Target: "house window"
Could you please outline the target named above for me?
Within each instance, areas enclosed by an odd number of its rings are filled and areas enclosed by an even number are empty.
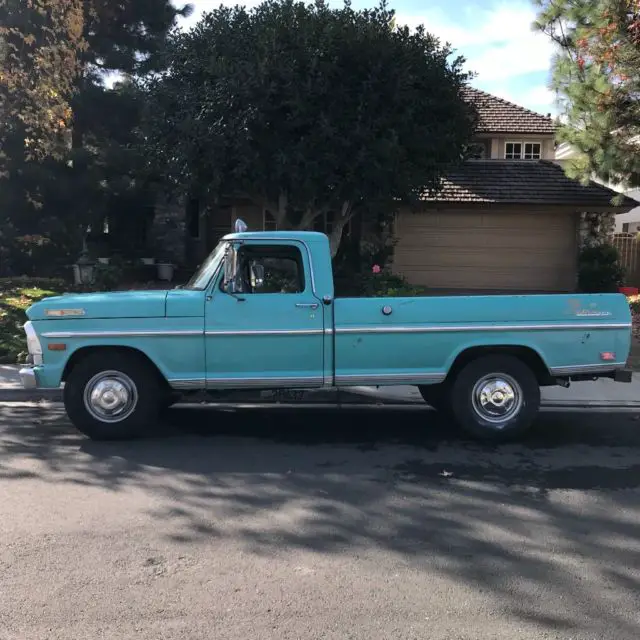
[[[200,235],[200,203],[198,199],[192,198],[187,201],[186,211],[187,225],[190,238],[199,239]]]
[[[263,212],[263,231],[277,231],[278,227],[277,222],[275,218],[268,210],[264,209]]]
[[[627,233],[629,232],[630,223],[623,223],[622,228],[622,232]]]
[[[541,143],[537,142],[506,142],[505,147],[505,159],[513,159],[536,160],[541,159],[542,154],[541,147]]]

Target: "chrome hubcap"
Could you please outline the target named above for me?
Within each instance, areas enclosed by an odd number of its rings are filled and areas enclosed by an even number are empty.
[[[132,379],[124,373],[116,371],[106,371],[98,373],[87,383],[84,393],[84,403],[87,410],[94,418],[102,422],[111,423],[121,422],[131,415],[137,406],[138,400],[137,389]]]
[[[502,374],[490,374],[482,378],[475,384],[472,394],[472,402],[474,410],[483,421],[490,423],[498,429],[503,428],[506,423],[520,412],[523,402],[523,396],[521,388],[517,381],[510,376]]]

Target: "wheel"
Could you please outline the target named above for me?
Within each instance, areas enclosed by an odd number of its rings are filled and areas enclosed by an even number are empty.
[[[540,404],[540,388],[536,377],[532,370],[520,360],[512,356],[502,355],[481,357],[469,363],[461,370],[453,382],[451,394],[451,408],[454,416],[461,428],[474,437],[485,440],[502,441],[520,436],[530,428],[538,413]]]
[[[442,412],[447,412],[450,407],[450,386],[443,383],[437,384],[419,386],[419,390],[422,396],[424,401],[437,411]]]
[[[142,435],[146,428],[157,421],[162,396],[158,374],[142,357],[127,353],[102,351],[88,356],[73,367],[66,380],[63,397],[65,408],[70,419],[77,429],[94,440],[108,440],[129,439]]]

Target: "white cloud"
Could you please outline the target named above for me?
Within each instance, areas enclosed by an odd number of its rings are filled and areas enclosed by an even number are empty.
[[[404,15],[398,12],[398,22],[414,27],[421,23],[444,42],[448,42],[467,58],[467,67],[477,73],[480,81],[502,80],[529,73],[548,70],[553,51],[553,45],[547,37],[532,30],[531,26],[535,18],[535,11],[529,5],[499,4],[486,9],[466,8],[455,21],[441,10],[427,11],[418,15]]]

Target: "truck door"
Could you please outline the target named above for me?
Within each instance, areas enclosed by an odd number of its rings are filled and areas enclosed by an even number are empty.
[[[296,241],[246,240],[235,249],[235,275],[233,292],[229,293],[224,290],[222,272],[213,284],[205,303],[205,352],[207,384],[208,388],[304,388],[321,387],[324,383],[324,322],[321,302],[313,291],[310,261],[305,244]]]

